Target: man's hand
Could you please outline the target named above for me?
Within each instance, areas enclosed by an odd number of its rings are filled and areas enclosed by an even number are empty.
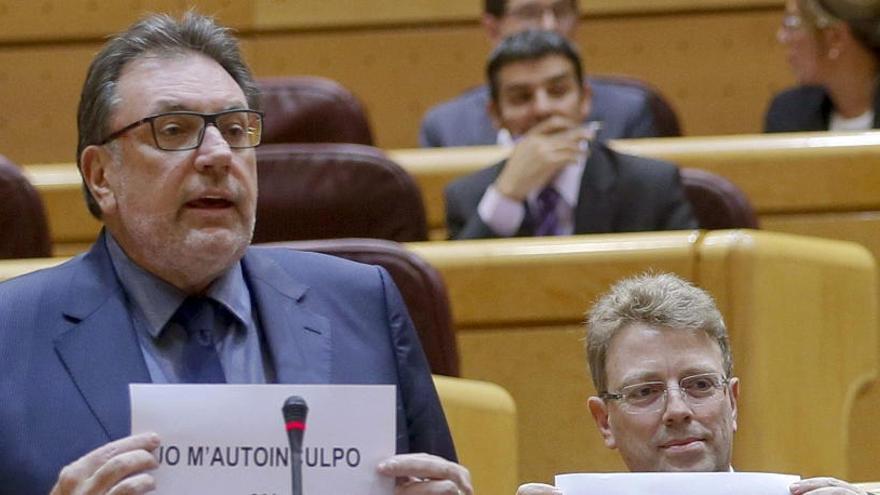
[[[420,454],[406,454],[396,455],[381,463],[378,467],[380,474],[396,478],[395,495],[473,495],[473,491],[468,470],[460,465],[437,456],[422,453]]]
[[[559,489],[550,485],[535,483],[527,483],[529,484],[524,484],[519,487],[516,495],[561,495],[564,493]]]
[[[146,472],[158,468],[158,462],[152,453],[160,444],[158,436],[152,432],[138,435],[126,437],[104,445],[96,449],[63,468],[50,495],[111,495],[120,494],[133,495],[147,493],[155,489],[155,482],[151,474]]]
[[[496,189],[505,196],[516,201],[523,201],[530,191],[545,185],[565,166],[575,163],[582,151],[582,142],[591,139],[594,131],[583,127],[581,123],[559,116],[553,116],[534,126],[515,146],[502,171],[494,183]]]
[[[801,480],[794,483],[790,486],[791,495],[868,495],[867,492],[844,481],[833,478],[825,477],[813,478]]]

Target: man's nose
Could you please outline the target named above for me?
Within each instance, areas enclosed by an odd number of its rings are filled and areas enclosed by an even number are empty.
[[[230,146],[216,126],[212,125],[206,125],[202,142],[198,149],[195,164],[197,170],[202,171],[224,172],[228,169],[231,163],[232,153]]]
[[[663,413],[663,419],[664,423],[669,424],[685,421],[689,421],[693,415],[693,411],[690,405],[685,398],[685,393],[679,387],[667,388],[666,395],[666,406]]]
[[[551,98],[545,90],[541,89],[541,90],[536,91],[533,101],[533,110],[538,117],[545,117],[552,113],[552,109],[553,107]]]
[[[545,9],[542,14],[541,19],[541,29],[549,31],[558,31],[558,20],[555,13],[550,9]]]

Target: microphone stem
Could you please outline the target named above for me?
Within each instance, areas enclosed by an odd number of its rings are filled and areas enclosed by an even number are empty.
[[[293,452],[291,460],[292,464],[291,472],[292,476],[292,495],[303,495],[302,488],[302,457],[301,452]]]

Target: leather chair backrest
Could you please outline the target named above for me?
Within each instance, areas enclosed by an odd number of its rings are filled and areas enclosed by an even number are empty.
[[[287,77],[257,79],[257,85],[261,92],[261,107],[265,114],[262,143],[327,142],[354,143],[368,145],[373,145],[373,139],[367,116],[362,104],[352,93],[338,83],[329,79],[311,76],[293,76]]]
[[[51,256],[51,242],[44,208],[39,195],[17,166],[0,154],[0,258],[35,258]]]
[[[264,145],[256,149],[259,189],[254,243],[312,239],[355,237],[379,238],[402,242],[427,240],[427,223],[421,193],[411,176],[377,148],[353,144],[326,143],[322,144],[286,144]]]
[[[700,228],[707,229],[758,228],[758,219],[745,193],[730,181],[723,177],[701,169],[691,168],[681,168],[682,181],[685,193],[691,204],[699,223]]]
[[[645,93],[649,106],[654,118],[654,125],[657,132],[657,137],[677,137],[682,136],[681,126],[676,112],[669,101],[666,98],[657,88],[642,80],[628,76],[616,75],[591,75],[590,79],[599,80],[611,84],[629,87],[637,89]]]
[[[359,262],[382,266],[388,271],[401,293],[414,324],[433,373],[450,376],[459,376],[459,360],[446,287],[439,272],[419,256],[395,242],[376,239],[326,239],[320,240],[280,243],[275,244],[296,249],[333,255]]]

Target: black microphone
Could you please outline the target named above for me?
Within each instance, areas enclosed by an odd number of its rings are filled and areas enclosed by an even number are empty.
[[[308,410],[308,406],[303,398],[299,396],[291,396],[285,402],[282,408],[282,411],[289,442],[291,455],[292,495],[302,495],[302,443]]]

